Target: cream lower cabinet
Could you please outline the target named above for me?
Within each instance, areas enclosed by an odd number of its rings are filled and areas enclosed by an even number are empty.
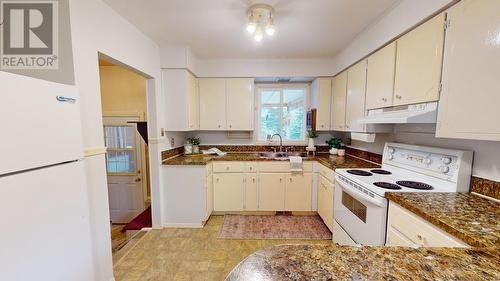
[[[413,247],[417,246],[426,247],[469,247],[469,245],[440,229],[411,212],[395,203],[389,200],[389,205],[387,231],[387,246],[406,246]]]
[[[286,173],[259,173],[259,211],[285,211],[285,185]]]
[[[257,174],[253,173],[254,174],[245,174],[245,197],[244,210],[247,211],[258,211],[258,179]]]
[[[286,175],[285,192],[285,211],[312,211],[312,173],[291,173]]]
[[[214,195],[213,186],[213,182],[212,165],[210,162],[206,167],[206,175],[207,175],[206,179],[206,183],[207,187],[206,186],[207,192],[207,205],[206,203],[207,209],[207,218],[211,215],[214,209],[213,202],[213,193]]]
[[[327,179],[327,178],[320,174],[318,182],[319,182],[318,187],[318,213],[328,228],[333,232],[333,213],[334,191],[334,184]]]
[[[446,33],[446,45],[443,66],[443,87],[439,104],[438,117],[435,136],[445,138],[458,138],[495,141],[500,141],[500,110],[498,110],[500,103],[500,81],[499,77],[500,71],[500,0],[464,0],[452,7],[448,14],[449,26]]]
[[[244,211],[245,180],[246,178],[244,174],[240,173],[236,173],[232,174],[228,173],[220,174],[213,174],[213,189],[214,211]]]

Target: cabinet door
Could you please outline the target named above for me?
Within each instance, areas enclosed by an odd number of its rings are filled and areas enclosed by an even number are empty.
[[[285,174],[279,173],[261,173],[259,176],[259,211],[284,211],[285,193]]]
[[[207,217],[210,216],[214,208],[213,207],[213,192],[214,194],[213,187],[213,176],[211,175],[207,177]]]
[[[347,72],[345,71],[333,78],[333,89],[331,111],[331,129],[338,131],[344,131],[345,129],[346,106],[347,86]]]
[[[188,73],[187,80],[187,90],[188,112],[188,126],[190,130],[195,130],[199,129],[199,103],[198,90],[197,79],[190,73]]]
[[[499,109],[500,101],[500,81],[499,77],[500,69],[500,37],[499,33],[500,19],[500,2],[496,0],[465,0],[453,6],[448,15],[450,23],[447,30],[443,77],[443,88],[439,105],[437,129],[436,133],[437,137],[474,139],[483,140],[500,141],[500,113]]]
[[[317,203],[318,201],[318,213],[323,220],[325,220],[326,208],[326,203],[325,201],[326,195],[325,195],[327,187],[325,183],[326,183],[326,179],[323,176],[319,175],[318,182]]]
[[[393,98],[395,70],[396,46],[396,42],[393,42],[369,57],[367,60],[367,75],[366,98],[366,109],[372,109],[392,106]]]
[[[346,113],[346,130],[353,132],[363,132],[365,128],[364,124],[357,123],[357,120],[365,116],[366,78],[366,60],[363,60],[347,70],[347,90]]]
[[[334,191],[333,184],[324,177],[320,175],[319,177],[318,196],[318,213],[324,222],[331,231],[333,231],[333,191]]]
[[[312,96],[311,107],[317,109],[316,120],[316,131],[330,131],[330,123],[331,117],[330,112],[332,92],[332,79],[328,78],[318,78],[313,81],[312,90]]]
[[[258,209],[257,182],[257,174],[248,174],[246,175],[245,196],[245,208],[243,208],[247,211],[257,211]]]
[[[443,46],[444,42],[444,32],[445,14],[443,13],[433,18],[397,40],[396,72],[395,77],[394,105],[402,105],[434,101],[439,100],[439,88],[441,76]]]
[[[254,89],[253,91],[254,80],[250,78],[232,78],[226,80],[227,111],[227,130],[253,130],[254,110]]]
[[[226,103],[225,80],[217,78],[205,78],[203,79],[199,79],[200,112],[200,130],[226,130]]]
[[[214,211],[243,211],[244,199],[244,182],[245,178],[244,174],[213,174],[214,196]]]
[[[312,204],[311,200],[312,192],[312,173],[291,173],[286,176],[285,203],[285,211],[312,211]]]

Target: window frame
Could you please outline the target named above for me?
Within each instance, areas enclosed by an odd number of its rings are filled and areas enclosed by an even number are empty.
[[[283,89],[304,89],[304,114],[302,122],[303,126],[304,140],[298,141],[283,140],[283,145],[307,145],[308,140],[307,137],[307,128],[306,124],[307,120],[307,112],[310,107],[310,83],[260,83],[255,85],[255,120],[254,143],[262,145],[278,145],[278,139],[276,138],[270,141],[259,139],[261,126],[260,120],[261,116],[261,94],[263,90],[268,90],[279,89],[283,92]],[[283,102],[281,96],[281,105]]]

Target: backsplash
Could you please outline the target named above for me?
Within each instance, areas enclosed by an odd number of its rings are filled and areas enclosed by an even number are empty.
[[[471,192],[474,192],[480,194],[500,200],[500,182],[495,181],[482,178],[474,176],[472,176],[471,185]]]

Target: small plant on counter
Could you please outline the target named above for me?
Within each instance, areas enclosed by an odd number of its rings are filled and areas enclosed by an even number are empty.
[[[342,147],[342,139],[340,138],[331,138],[331,139],[326,141],[326,143],[329,147],[330,149],[334,148],[339,149]]]
[[[317,138],[318,136],[318,135],[317,131],[313,130],[308,130],[307,133],[308,137],[312,139]]]
[[[193,154],[197,154],[200,153],[199,146],[200,142],[200,138],[196,137],[191,137],[193,138],[187,138],[187,142],[192,145],[192,152]]]
[[[192,144],[193,145],[199,145],[200,143],[200,138],[194,137],[192,138],[187,138],[188,143]]]

